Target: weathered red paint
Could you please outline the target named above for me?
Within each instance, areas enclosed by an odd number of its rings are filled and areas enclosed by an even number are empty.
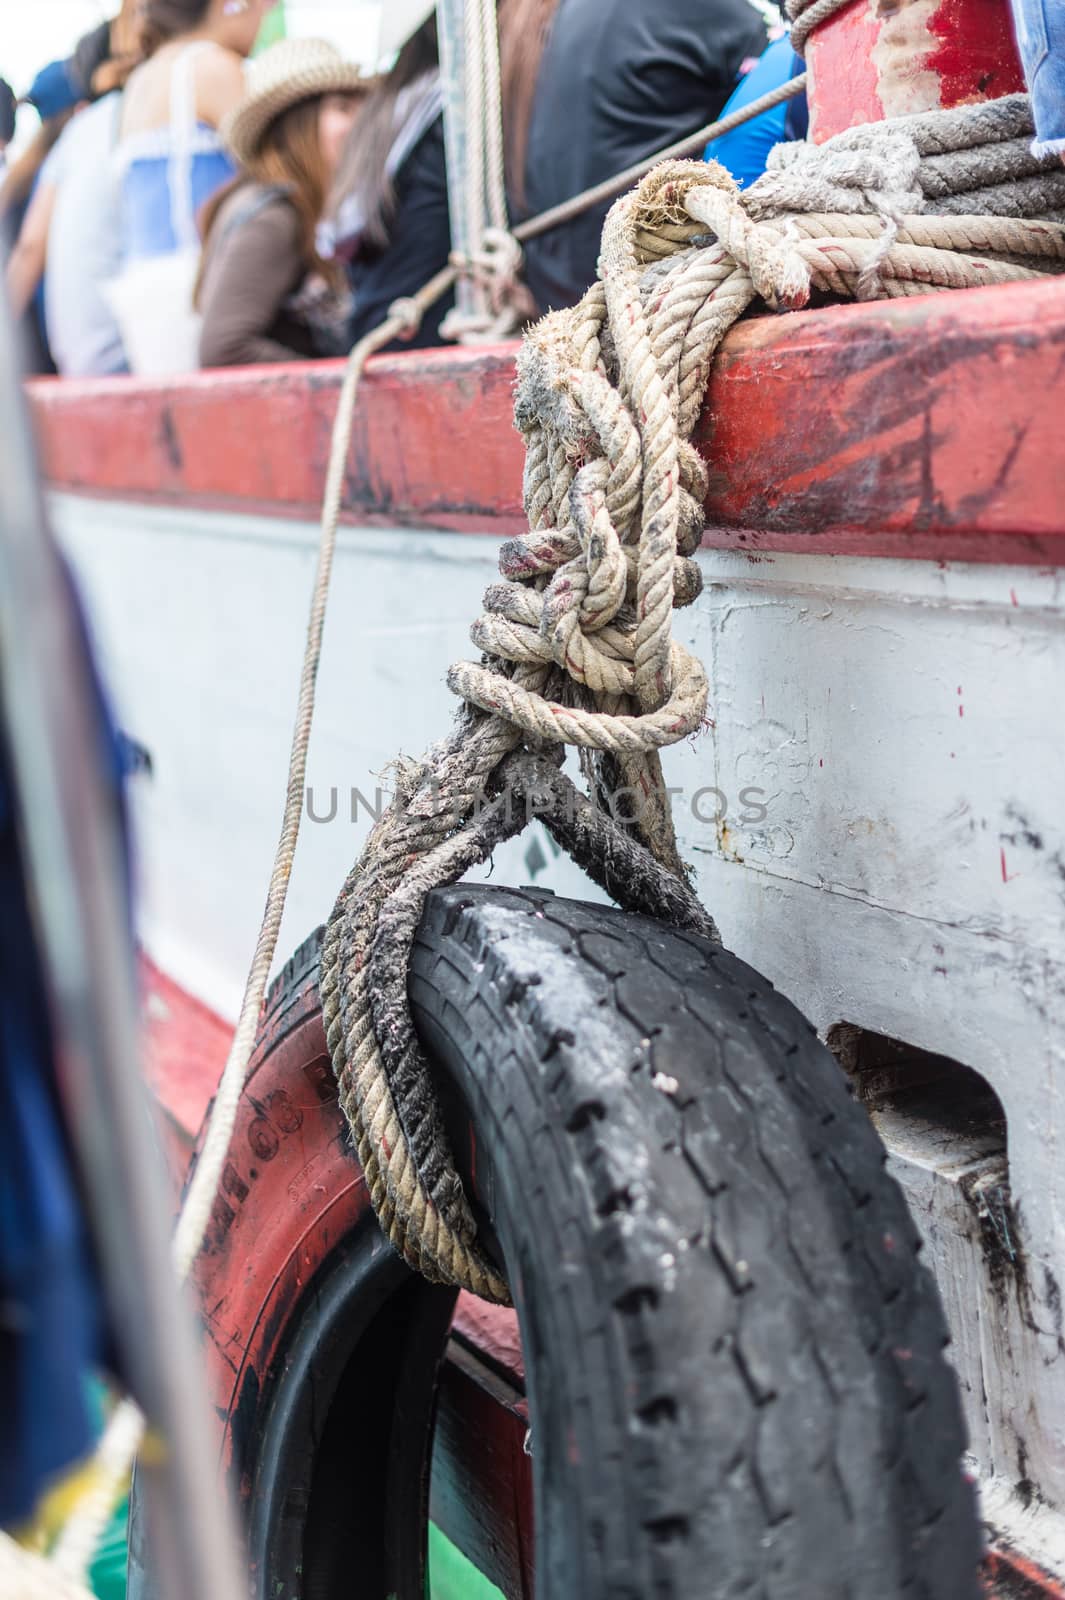
[[[797,550],[1053,563],[1065,560],[1065,460],[1045,398],[1065,395],[1065,284],[983,289],[865,307],[841,306],[745,324],[718,358],[697,440],[711,467],[708,544],[757,550]]]
[[[292,1309],[319,1266],[368,1210],[365,1180],[352,1155],[338,1104],[316,995],[311,991],[273,1022],[266,1049],[242,1099],[218,1193],[193,1278],[205,1323],[205,1357],[209,1397],[219,1419],[221,1460],[228,1469],[232,1451],[228,1422],[249,1382],[254,1392],[272,1367]],[[203,1008],[187,997],[184,1008],[177,1003],[181,990],[169,986],[170,1022],[176,1037],[161,1059],[180,1060],[180,1040],[198,1038]],[[183,1104],[191,1114],[194,1094],[203,1097],[203,1110],[218,1081],[203,1061],[185,1080]]]
[[[233,1026],[176,984],[144,956],[140,963],[142,1014],[142,1042],[146,1077],[157,1104],[184,1144],[191,1148],[208,1102],[221,1075],[233,1033]]]
[[[45,476],[56,487],[172,503],[315,517],[319,508],[343,364],[331,362],[193,374],[179,381],[117,379],[42,381],[30,384]],[[521,444],[511,421],[513,348],[488,352],[433,351],[378,358],[367,373],[354,423],[345,496],[346,509],[363,517],[445,524],[471,514],[474,523],[509,513],[514,522],[520,516]]]
[[[888,6],[873,0],[854,0],[813,32],[806,46],[811,137],[818,143],[851,126],[915,112],[975,103],[1022,90],[1025,86],[1007,0],[905,0]]]
[[[457,1304],[453,1324],[456,1333],[496,1372],[504,1375],[524,1393],[524,1364],[516,1313],[509,1307],[494,1305],[468,1294],[462,1294]]]
[[[871,55],[879,33],[876,16],[867,0],[853,0],[811,35],[806,45],[807,89],[811,140],[821,142],[846,128],[883,119],[884,111],[879,95],[879,76]]]
[[[697,441],[711,468],[706,543],[721,548],[1065,564],[1065,459],[1058,420],[1065,410],[1065,281],[1056,280],[752,319],[733,330],[716,360]],[[52,487],[138,500],[316,518],[342,368],[333,363],[194,375],[179,383],[122,379],[36,382],[30,388],[45,473]],[[384,356],[369,365],[356,419],[344,504],[347,517],[505,533],[521,530],[522,444],[510,421],[514,346]]]
[[[1026,84],[1014,33],[1008,0],[943,0],[929,19],[929,30],[936,42],[926,61],[927,69],[939,79],[941,107],[946,108],[997,98],[1025,90]]]
[[[178,1203],[191,1150],[208,1102],[221,1075],[232,1034],[232,1026],[179,987],[144,956],[139,963],[141,1002],[141,1046],[145,1077],[157,1110],[157,1132],[165,1155],[173,1201]]]

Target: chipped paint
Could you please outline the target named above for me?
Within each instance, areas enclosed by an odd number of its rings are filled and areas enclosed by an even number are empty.
[[[710,467],[706,542],[760,556],[774,550],[1036,563],[1065,560],[1065,461],[1059,448],[1058,419],[1065,404],[1065,282],[1060,279],[746,320],[729,334],[715,360],[704,416],[694,436]],[[44,469],[54,487],[150,503],[315,518],[342,367],[324,364],[199,374],[167,386],[125,378],[30,385]],[[346,483],[345,516],[502,535],[523,529],[520,493],[523,445],[511,422],[514,347],[375,357],[356,416]],[[477,439],[477,450],[455,450],[455,438]],[[809,426],[810,395],[817,395],[818,425]]]
[[[1011,28],[1007,0],[854,0],[813,32],[806,51],[812,136],[816,143],[859,123],[993,98],[1025,89],[1023,75]]]
[[[878,98],[885,117],[895,117],[940,107],[940,78],[929,64],[935,42],[932,25],[941,0],[902,0],[901,4],[874,0],[873,11],[878,23],[876,41],[869,56],[877,77]]]

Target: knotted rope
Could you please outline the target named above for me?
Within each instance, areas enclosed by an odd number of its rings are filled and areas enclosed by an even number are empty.
[[[938,113],[844,135],[822,147],[778,146],[765,177],[743,194],[715,164],[666,162],[614,206],[605,223],[598,281],[576,307],[547,317],[527,334],[519,359],[515,417],[526,443],[524,499],[531,532],[502,546],[500,571],[471,634],[483,660],[452,667],[447,682],[464,703],[451,734],[421,761],[396,763],[396,795],[343,886],[323,946],[321,993],[340,1097],[383,1229],[409,1262],[427,1276],[502,1300],[506,1287],[480,1248],[406,1001],[407,958],[427,893],[455,879],[536,814],[622,902],[716,937],[678,858],[658,751],[702,728],[708,691],[704,668],[671,636],[672,608],[696,598],[701,578],[691,558],[701,536],[708,473],[691,442],[716,350],[727,331],[756,298],[781,309],[806,305],[813,290],[864,298],[1040,276],[1065,265],[1065,230],[1051,223],[993,215],[1002,148],[1029,117],[1021,96],[998,111]],[[582,797],[558,768],[566,744],[577,746],[590,794]],[[924,215],[935,183],[974,214]],[[1065,198],[1065,174],[1039,173],[1040,193],[1055,206]],[[605,803],[620,789],[627,799],[619,819]]]
[[[224,1165],[254,1044],[267,980],[274,957],[297,842],[321,640],[355,407],[366,359],[398,337],[415,333],[425,312],[455,284],[462,264],[449,264],[411,297],[394,301],[384,322],[365,336],[349,355],[334,422],[321,518],[320,545],[308,623],[281,830],[270,878],[267,900],[232,1045],[208,1119],[204,1140],[174,1241],[175,1267],[182,1278],[197,1257]],[[81,1496],[52,1558],[21,1548],[0,1531],[0,1583],[30,1599],[58,1593],[61,1583],[86,1600],[85,1573],[112,1509],[124,1493],[145,1420],[131,1400],[118,1407],[95,1451],[91,1492]],[[597,841],[597,822],[572,805],[568,826],[556,822],[556,833],[577,861],[598,861],[605,888],[622,904],[629,884],[643,885],[648,877],[641,852],[634,857],[631,842],[623,837],[610,849]],[[545,232],[623,188],[655,163],[652,159],[518,226],[513,237],[486,232],[485,249],[505,256],[503,271],[495,261],[483,263],[486,276],[497,282],[515,269],[516,240]],[[803,87],[801,77],[697,132],[665,154],[691,149],[751,119]],[[493,158],[486,181],[499,196],[497,159]],[[672,906],[670,921],[682,918],[681,906]],[[554,792],[544,776],[542,793]],[[536,790],[529,788],[530,804],[536,804]],[[665,906],[672,905],[667,887]]]

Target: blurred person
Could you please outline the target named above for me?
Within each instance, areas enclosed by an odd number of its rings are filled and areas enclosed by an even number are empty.
[[[766,21],[750,0],[508,0],[508,25],[499,31],[510,215],[513,223],[534,216],[675,143],[715,118],[734,88],[746,61],[759,58],[767,42]],[[605,201],[525,245],[526,281],[542,312],[575,303],[595,278],[603,222],[612,201]]]
[[[117,92],[138,62],[134,34],[125,26],[139,0],[124,0],[123,13],[80,40],[72,59],[77,80],[90,103],[64,131],[44,164],[8,273],[9,295],[18,313],[42,277],[44,282],[44,318],[50,352],[58,372],[69,377],[125,372],[126,363],[119,328],[101,287],[119,270],[117,194],[109,162],[117,140],[121,98]],[[99,47],[105,40],[116,56],[100,60]]]
[[[56,371],[47,343],[38,257],[40,240],[46,236],[51,200],[41,182],[50,155],[82,100],[83,92],[70,60],[51,62],[37,74],[30,89],[19,103],[31,105],[41,118],[40,127],[30,144],[9,167],[0,190],[0,253],[7,258],[5,271],[19,329],[24,368],[30,374],[50,374]]]
[[[6,150],[14,137],[16,121],[16,99],[9,83],[0,77],[0,177],[3,173],[6,165]]]
[[[94,81],[102,66],[111,58],[113,21],[105,20],[79,39],[71,58],[73,70],[86,99],[98,99],[107,87],[94,87]]]
[[[766,23],[750,0],[499,0],[499,33],[508,205],[512,222],[537,214],[698,130],[718,114],[746,64],[758,59],[767,41]],[[338,173],[334,211],[338,253],[348,259],[356,303],[351,337],[356,341],[383,319],[393,299],[413,293],[447,262],[450,249],[442,106],[435,18],[431,15],[403,46],[395,65],[359,116]],[[595,278],[606,201],[525,246],[526,280],[540,311],[575,303]],[[426,317],[412,345],[435,344],[454,296],[446,296]]]
[[[236,171],[217,131],[224,117],[239,103],[244,91],[244,60],[250,53],[271,0],[143,0],[140,12],[143,46],[150,57],[132,73],[125,89],[116,159],[120,183],[120,270],[108,291],[134,371],[185,371],[197,364],[198,325],[192,310],[192,292],[199,264],[199,238],[195,222],[196,212]]]
[[[740,188],[747,186],[764,173],[769,152],[775,144],[807,137],[808,113],[805,93],[801,93],[709,142],[704,151],[704,159],[717,161],[730,172]],[[803,60],[792,49],[789,34],[783,32],[768,45],[757,63],[744,76],[720,114],[725,117],[787,82],[804,70]]]
[[[432,0],[409,0],[390,11],[385,39],[401,46],[394,66],[369,95],[358,117],[341,160],[331,204],[330,226],[338,256],[347,261],[355,302],[350,342],[356,342],[383,320],[395,298],[413,294],[448,263],[451,247],[443,108],[436,16]],[[441,344],[440,326],[456,301],[452,290],[427,311],[414,338],[394,341],[388,348],[415,348]],[[499,40],[516,38],[526,19],[514,0],[499,0]]]
[[[30,88],[18,103],[33,106],[44,125],[72,111],[84,97],[85,89],[77,74],[72,57],[51,61],[37,73]]]
[[[246,95],[221,126],[224,139],[243,169],[241,175],[211,200],[202,216],[204,253],[196,299],[203,317],[199,353],[203,366],[224,366],[339,353],[346,345],[347,299],[335,293],[344,281],[342,267],[320,255],[316,235],[339,156],[368,86],[361,73],[324,40],[294,40],[275,43],[250,66]]]
[[[133,70],[144,58],[141,22],[142,0],[122,0],[121,9],[115,17],[100,24],[79,40],[72,59],[75,72],[85,87],[87,98],[94,101],[123,86]]]
[[[333,207],[337,255],[346,261],[355,302],[349,341],[352,345],[383,320],[395,298],[414,294],[449,261],[450,227],[436,18],[431,13],[403,41],[393,68],[370,93],[356,121],[338,168]],[[440,344],[440,325],[455,300],[451,291],[429,309],[413,339],[395,342],[394,348],[414,348]],[[414,21],[432,11],[432,6],[407,7]]]
[[[28,104],[36,110],[40,119],[40,127],[29,145],[8,168],[0,192],[0,228],[6,248],[10,249],[17,237],[41,169],[48,155],[83,97],[83,93],[73,73],[72,61],[53,61],[37,74],[29,91],[17,104]]]

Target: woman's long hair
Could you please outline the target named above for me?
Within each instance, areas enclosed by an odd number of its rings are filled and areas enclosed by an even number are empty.
[[[397,132],[395,124],[396,102],[401,91],[440,64],[435,13],[405,43],[391,71],[371,90],[347,138],[334,185],[334,197],[355,197],[363,220],[362,239],[369,248],[382,249],[387,246],[396,203],[395,187],[386,165]]]
[[[327,193],[327,175],[319,138],[318,125],[321,96],[297,102],[270,124],[255,155],[240,174],[216,192],[202,208],[199,217],[205,260],[211,234],[223,205],[237,191],[255,183],[285,187],[287,199],[299,216],[301,251],[307,272],[315,272],[335,286],[343,277],[338,264],[319,255],[316,236]]]
[[[149,55],[165,43],[201,26],[208,13],[210,0],[142,0],[139,9],[140,33],[140,48],[145,55]]]
[[[401,91],[440,62],[435,14],[405,44],[392,70],[371,93],[349,135],[334,186],[334,203],[353,195],[363,220],[362,240],[371,250],[387,247],[396,203],[395,187],[386,165],[396,133],[395,120],[396,101]],[[499,0],[498,15],[507,189],[513,206],[524,207],[524,173],[529,127],[540,63],[559,0]]]
[[[79,80],[85,87],[89,98],[95,100],[106,94],[123,88],[127,79],[144,58],[142,47],[141,0],[122,0],[120,11],[111,21],[101,24],[80,39],[73,53],[74,70]]]
[[[499,0],[499,40],[506,184],[510,205],[520,212],[525,206],[525,170],[530,122],[541,63],[559,0]]]

